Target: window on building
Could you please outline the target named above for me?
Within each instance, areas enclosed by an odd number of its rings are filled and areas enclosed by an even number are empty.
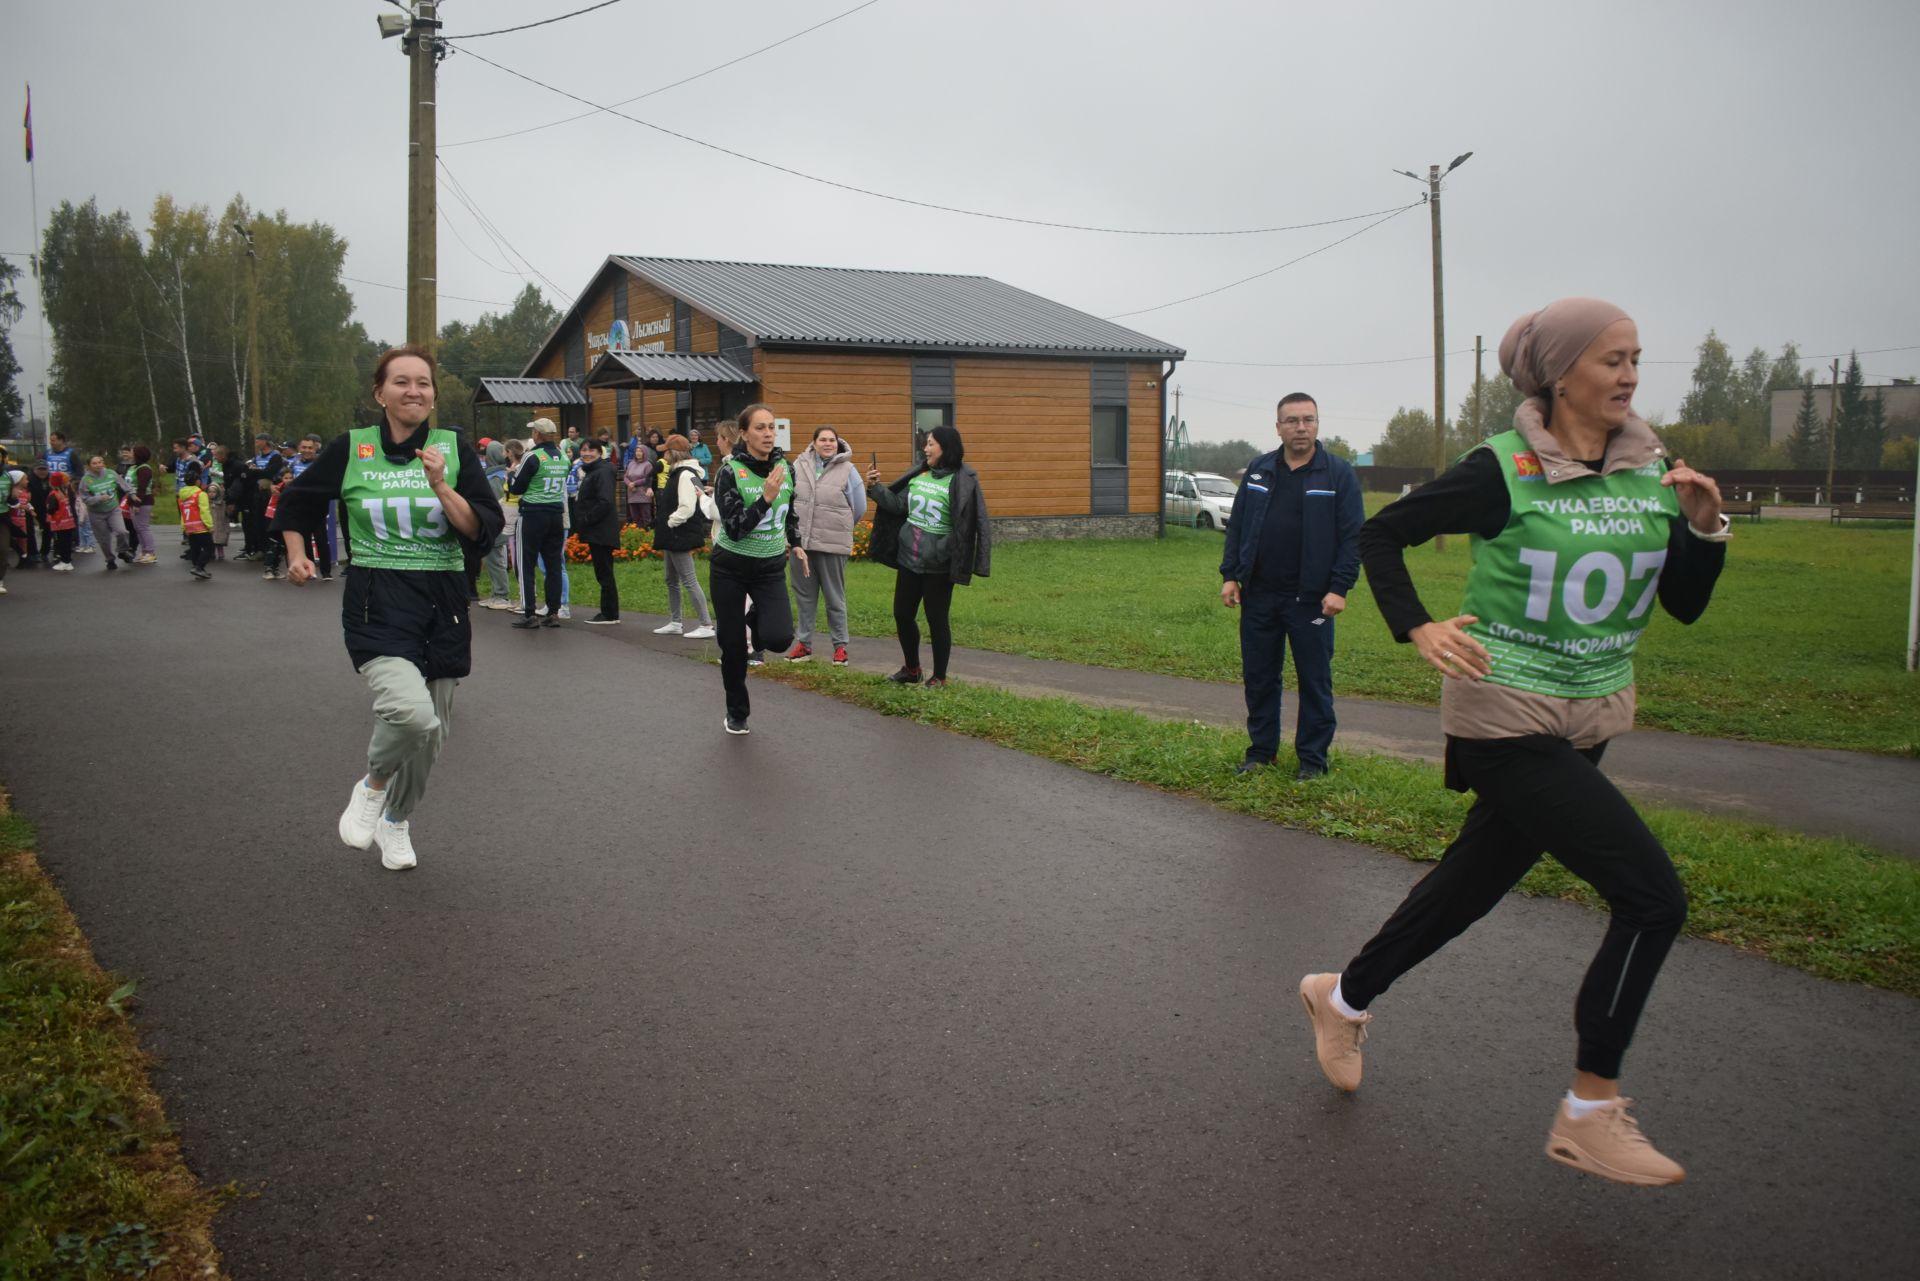
[[[954,420],[952,403],[942,404],[916,404],[914,409],[913,436],[913,455],[917,463],[926,438],[937,427],[952,427]]]
[[[1108,406],[1095,406],[1092,410],[1092,460],[1094,464],[1127,465],[1126,437],[1126,407]]]

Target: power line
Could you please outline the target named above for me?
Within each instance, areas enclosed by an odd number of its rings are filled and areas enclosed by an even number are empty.
[[[1189,358],[1182,364],[1203,364],[1244,367],[1288,369],[1297,368],[1326,368],[1385,365],[1406,363],[1429,362],[1433,359],[1431,353],[1411,357],[1347,361],[1298,362],[1263,362],[1220,360]],[[1474,349],[1466,348],[1444,353],[1449,357],[1472,354]]]
[[[865,2],[779,40],[694,74],[610,105],[547,123],[496,135],[440,145],[440,150],[506,139],[555,127],[583,119],[660,94],[753,58],[872,6],[881,0],[865,0]]]
[[[1395,209],[1377,220],[1343,237],[1276,266],[1218,287],[1161,304],[1108,315],[1102,318],[1110,320],[1149,313],[1214,295],[1275,273],[1340,245],[1424,204],[1423,200],[1413,202]]]
[[[437,297],[486,305],[510,308],[514,304],[495,300],[487,300],[441,293]],[[339,279],[370,286],[402,292],[406,292],[406,286],[396,285],[342,275]]]
[[[511,27],[482,32],[443,36],[442,39],[451,40],[474,39],[520,31],[548,25],[586,14],[619,2],[619,0],[602,0],[602,2],[574,11],[538,21]]]
[[[542,272],[511,244],[497,226],[485,214],[443,160],[435,158],[456,197],[494,242],[506,251],[508,261],[517,260],[570,304],[576,299]]]
[[[443,207],[437,207],[437,213],[458,242],[480,263],[501,274],[525,278],[521,273],[509,267],[501,267],[479,254],[461,234]]]
[[[882,200],[942,212],[1016,224],[1117,235],[1194,237],[1251,235],[1309,229],[1404,212],[1405,208],[1378,210],[1343,217],[1290,225],[1232,229],[1177,230],[1122,228],[1060,222],[988,212],[895,195],[815,175],[712,143],[604,106],[469,51],[470,56],[502,72],[550,92],[665,135],[740,160],[810,182]]]

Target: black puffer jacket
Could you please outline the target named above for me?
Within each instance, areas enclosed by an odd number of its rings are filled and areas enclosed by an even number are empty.
[[[620,526],[616,511],[612,465],[603,457],[583,469],[579,490],[573,500],[572,515],[572,531],[584,542],[592,545],[619,546]]]

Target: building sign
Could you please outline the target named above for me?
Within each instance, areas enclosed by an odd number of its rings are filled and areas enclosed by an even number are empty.
[[[669,334],[673,331],[673,320],[669,317],[643,324],[631,324],[618,320],[614,321],[610,332],[606,334],[588,333],[587,346],[591,351],[602,348],[645,351],[662,351],[666,350],[664,341],[640,344],[633,340]]]

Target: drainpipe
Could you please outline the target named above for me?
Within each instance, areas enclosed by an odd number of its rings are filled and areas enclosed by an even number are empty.
[[[1168,361],[1159,381],[1159,395],[1158,474],[1163,478],[1157,489],[1159,496],[1157,507],[1157,538],[1164,539],[1165,521],[1165,484],[1168,387],[1172,373],[1178,365],[1176,361]]]

